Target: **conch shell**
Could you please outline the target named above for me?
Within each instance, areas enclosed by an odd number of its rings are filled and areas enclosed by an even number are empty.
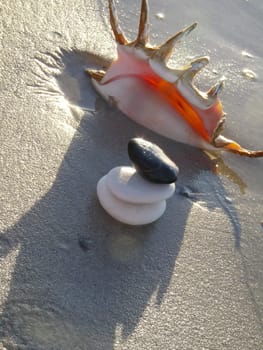
[[[95,89],[107,100],[114,103],[119,109],[136,122],[166,137],[210,151],[222,150],[250,157],[263,157],[263,151],[251,151],[243,148],[237,143],[220,135],[226,119],[223,111],[221,102],[218,96],[224,85],[224,80],[220,80],[206,92],[200,91],[194,84],[195,75],[209,63],[209,57],[200,57],[193,60],[188,65],[178,69],[171,69],[167,63],[175,45],[179,42],[196,27],[197,22],[183,29],[159,46],[150,46],[148,38],[148,0],[142,0],[139,27],[137,38],[133,41],[129,42],[120,28],[115,6],[114,0],[109,0],[110,22],[117,44],[118,57],[110,65],[107,71],[99,70],[87,70]]]

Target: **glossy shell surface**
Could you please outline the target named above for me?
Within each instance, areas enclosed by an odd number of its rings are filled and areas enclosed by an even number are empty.
[[[244,148],[234,141],[226,138],[221,134],[225,121],[225,114],[218,96],[224,85],[224,79],[220,80],[206,92],[198,90],[194,83],[195,75],[209,63],[209,57],[205,56],[196,58],[187,65],[176,69],[170,69],[168,62],[175,45],[178,43],[196,27],[196,22],[183,29],[159,46],[153,46],[149,43],[148,0],[142,0],[138,34],[136,39],[132,43],[128,41],[120,27],[114,0],[109,0],[110,23],[117,43],[117,59],[112,62],[106,71],[89,69],[87,71],[91,78],[95,89],[107,100],[115,105],[128,116],[136,122],[162,135],[180,142],[211,151],[223,150],[250,157],[263,157],[263,151],[251,151]]]

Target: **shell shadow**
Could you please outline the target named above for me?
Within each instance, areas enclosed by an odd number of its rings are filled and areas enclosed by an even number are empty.
[[[47,349],[113,349],[117,332],[120,328],[124,338],[132,333],[150,302],[160,304],[167,291],[176,266],[176,260],[183,242],[186,224],[193,202],[198,199],[191,194],[208,191],[210,209],[223,206],[221,201],[210,193],[216,188],[223,201],[226,194],[219,177],[213,173],[214,163],[203,153],[196,149],[167,140],[133,123],[115,109],[109,108],[91,89],[90,83],[83,71],[86,65],[97,66],[96,57],[83,52],[62,50],[51,59],[60,60],[57,65],[62,68],[56,71],[56,96],[63,96],[71,106],[75,105],[87,112],[82,118],[57,174],[56,180],[46,195],[12,227],[0,235],[1,256],[6,256],[13,248],[20,247],[11,281],[9,294],[0,320],[0,339],[9,342],[11,337],[15,343],[28,348],[37,348],[38,344]],[[117,222],[107,215],[99,205],[96,198],[96,182],[114,166],[129,164],[126,150],[128,139],[137,136],[143,137],[161,146],[168,155],[176,161],[180,169],[180,176],[177,193],[168,203],[167,213],[157,222],[148,226],[130,227]],[[234,207],[226,202],[226,206],[230,211],[229,218],[233,224],[236,246],[240,245],[240,227],[234,225],[238,220]],[[47,66],[43,74],[49,77],[52,73]],[[74,82],[73,87],[68,86],[68,82]],[[211,183],[207,186],[207,177]],[[34,87],[39,90],[39,83]]]

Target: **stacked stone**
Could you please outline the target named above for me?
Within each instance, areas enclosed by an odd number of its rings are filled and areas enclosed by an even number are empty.
[[[112,217],[121,222],[131,225],[141,225],[148,224],[157,220],[162,216],[166,208],[166,200],[174,194],[175,188],[175,183],[179,171],[175,163],[170,160],[159,147],[143,139],[137,138],[130,140],[128,146],[128,153],[134,167],[122,166],[112,169],[109,173],[99,180],[97,187],[97,195],[102,206]]]

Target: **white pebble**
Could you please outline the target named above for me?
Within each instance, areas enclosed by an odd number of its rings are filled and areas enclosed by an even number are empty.
[[[126,166],[122,166],[112,169],[108,174],[106,183],[109,189],[113,194],[113,195],[121,200],[126,201],[132,203],[138,203],[142,204],[151,203],[167,199],[173,195],[175,190],[175,184],[157,184],[146,180],[139,175],[134,168]]]
[[[166,17],[165,16],[164,14],[159,12],[160,13],[156,13],[155,16],[157,19],[162,20]]]
[[[166,208],[166,200],[159,201],[155,203],[145,204],[135,204],[126,202],[119,199],[113,195],[106,184],[107,180],[107,175],[100,179],[97,185],[97,194],[100,202],[102,206],[111,216],[117,220],[126,224],[133,225],[141,225],[148,224],[155,221],[161,217],[164,212]]]
[[[247,58],[253,58],[254,56],[250,53],[244,50],[241,52],[242,56],[243,56]]]
[[[249,69],[245,68],[242,72],[245,78],[247,78],[249,80],[256,80],[257,78],[257,74],[253,71]]]

